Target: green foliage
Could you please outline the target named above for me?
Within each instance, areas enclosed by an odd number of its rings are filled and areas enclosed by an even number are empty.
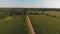
[[[28,30],[27,25],[25,21],[25,17],[24,17],[20,15],[21,16],[16,16],[15,18],[11,16],[5,18],[0,20],[0,34],[28,34]]]
[[[0,8],[0,18],[3,18],[8,16],[12,16],[21,15],[23,11],[16,8]]]
[[[41,12],[41,14],[44,14],[44,12]]]
[[[54,15],[54,17],[43,15],[30,15],[30,18],[32,22],[33,26],[35,30],[36,34],[60,34],[60,18],[56,18]]]
[[[29,32],[28,32],[28,27],[25,19],[26,19],[24,15],[21,15],[24,14],[23,12],[25,11],[22,11],[22,9],[17,9],[17,8],[0,8],[0,34],[29,34]],[[26,14],[26,13],[25,14]]]

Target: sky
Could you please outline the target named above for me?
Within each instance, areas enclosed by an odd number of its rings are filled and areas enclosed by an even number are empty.
[[[60,8],[60,0],[0,0],[0,7],[12,7],[25,8]]]

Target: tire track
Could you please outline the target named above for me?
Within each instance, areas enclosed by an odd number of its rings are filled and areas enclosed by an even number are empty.
[[[28,15],[27,14],[27,19],[28,23],[31,33],[31,34],[35,34],[35,32],[30,20]]]

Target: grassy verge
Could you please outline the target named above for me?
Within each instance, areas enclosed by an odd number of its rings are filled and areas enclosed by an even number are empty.
[[[28,34],[32,34],[30,30],[30,28],[28,24],[27,16],[25,16],[25,21],[27,26],[28,32]]]

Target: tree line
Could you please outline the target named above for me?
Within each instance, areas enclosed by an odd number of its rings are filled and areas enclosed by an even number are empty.
[[[0,18],[5,18],[3,17],[11,16],[22,15],[26,14],[23,9],[13,8],[0,8]]]

